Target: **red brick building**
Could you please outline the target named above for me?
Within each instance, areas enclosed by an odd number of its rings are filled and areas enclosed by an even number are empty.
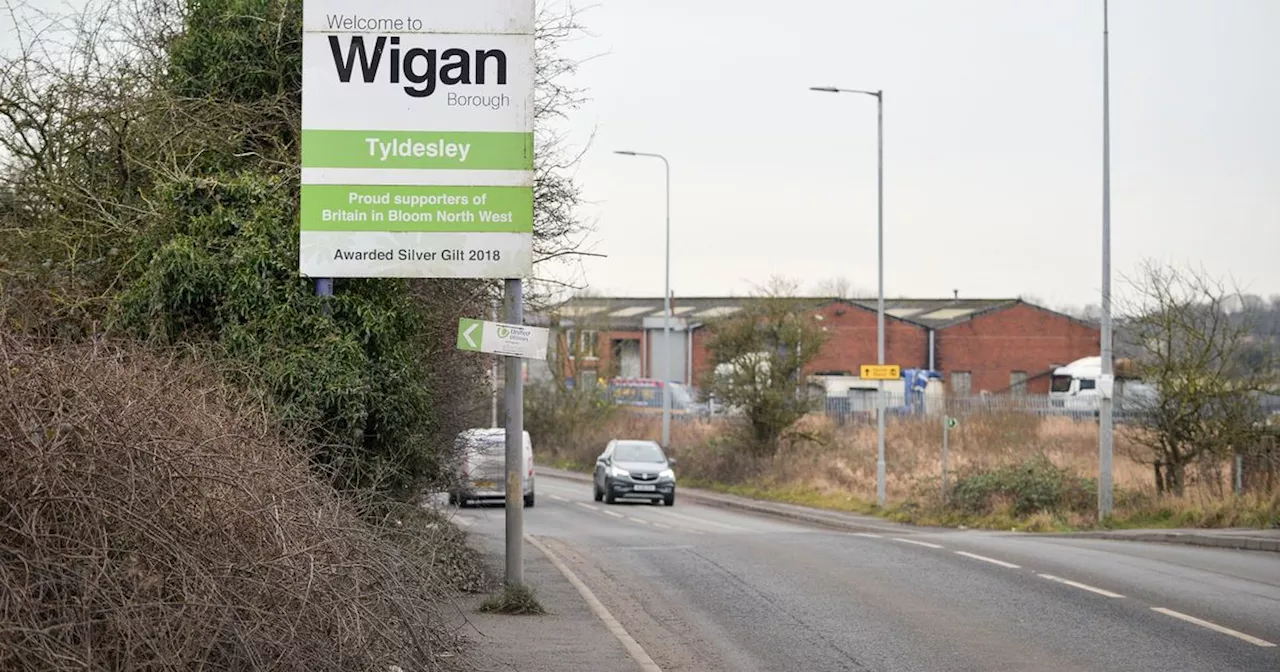
[[[948,390],[959,394],[1021,392],[1037,394],[1048,393],[1050,371],[1056,367],[1099,352],[1100,332],[1093,324],[1016,299],[886,299],[886,363],[942,371]],[[663,307],[661,298],[591,298],[574,299],[546,315],[530,315],[529,323],[554,327],[560,350],[572,364],[573,373],[582,377],[664,377]],[[828,333],[828,341],[810,366],[809,374],[856,375],[861,365],[876,362],[876,300],[805,299]],[[710,354],[706,348],[709,322],[735,314],[749,298],[676,298],[672,304],[672,379],[694,385],[710,367]]]

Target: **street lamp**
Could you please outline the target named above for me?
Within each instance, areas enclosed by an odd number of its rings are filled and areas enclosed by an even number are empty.
[[[671,397],[671,368],[672,364],[671,335],[670,266],[670,166],[666,157],[660,154],[622,150],[618,150],[614,153],[626,156],[656,158],[662,160],[665,168],[666,184],[666,224],[664,302],[664,337],[663,341],[665,370],[663,383],[662,444],[664,451],[669,451],[670,441]]]
[[[1107,0],[1103,0],[1103,150],[1102,229],[1103,247],[1102,251],[1101,330],[1101,393],[1099,403],[1099,453],[1098,506],[1100,519],[1104,519],[1111,514],[1113,503],[1113,377],[1111,270],[1110,125],[1109,72],[1109,25]]]
[[[877,105],[877,140],[878,222],[877,226],[878,268],[877,343],[877,363],[881,365],[885,364],[885,330],[883,226],[884,212],[883,188],[884,184],[883,157],[883,90],[861,90],[832,87],[811,87],[812,91],[831,93],[850,93],[876,97]],[[883,507],[886,501],[886,477],[885,436],[886,428],[884,396],[884,380],[878,380],[877,420],[878,434],[877,474],[877,500],[879,505]]]

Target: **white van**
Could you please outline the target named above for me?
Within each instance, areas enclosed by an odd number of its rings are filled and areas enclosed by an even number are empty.
[[[461,460],[461,472],[458,487],[449,493],[449,503],[464,506],[472,502],[505,499],[505,451],[506,431],[501,428],[468,429],[457,436],[456,444]],[[533,507],[535,503],[534,461],[530,435],[526,430],[523,434],[523,464],[521,469],[523,502],[525,507]]]

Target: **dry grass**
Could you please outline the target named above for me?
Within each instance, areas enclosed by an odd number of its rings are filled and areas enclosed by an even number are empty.
[[[121,670],[385,670],[393,664],[407,670],[445,670],[461,645],[437,615],[437,606],[460,581],[477,584],[456,531],[389,507],[385,525],[370,526],[356,507],[313,476],[304,455],[278,432],[262,410],[244,405],[204,367],[130,347],[99,343],[58,347],[38,345],[0,334],[0,447],[6,466],[0,473],[0,670],[100,669]]]
[[[725,421],[687,420],[672,423],[672,453],[680,459],[679,475],[687,483],[752,497],[852,511],[874,511],[877,438],[875,425],[837,426],[825,417],[811,416],[798,425],[797,438],[785,443],[774,457],[757,461],[744,458],[731,423]],[[1225,466],[1191,471],[1187,496],[1179,499],[1155,497],[1153,467],[1134,458],[1143,454],[1129,427],[1120,426],[1116,433],[1114,472],[1118,494],[1116,519],[1108,524],[1132,526],[1218,526],[1227,525],[1264,526],[1280,520],[1280,496],[1231,497]],[[992,512],[978,517],[957,513],[942,505],[940,494],[942,428],[940,420],[894,419],[889,423],[886,434],[887,496],[891,510],[899,519],[925,523],[1039,530],[1096,526],[1095,514],[1075,510],[1018,517],[995,501]],[[949,434],[949,471],[952,485],[959,476],[1027,462],[1044,455],[1054,466],[1091,478],[1098,472],[1097,424],[1060,417],[1042,418],[1024,414],[990,414],[967,417]],[[659,439],[660,416],[621,413],[611,425],[601,428],[599,445],[573,447],[575,459],[591,464],[609,436]]]

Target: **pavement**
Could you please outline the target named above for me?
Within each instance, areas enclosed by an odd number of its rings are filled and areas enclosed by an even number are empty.
[[[554,615],[541,617],[468,617],[492,670],[772,671],[777,670],[940,670],[1280,671],[1280,556],[1266,552],[1111,539],[914,528],[863,516],[804,518],[802,510],[768,515],[729,503],[726,496],[680,492],[675,507],[593,502],[590,483],[539,469],[537,507],[525,510],[525,576]],[[503,535],[502,507],[458,509],[453,516],[487,551],[500,552]]]

